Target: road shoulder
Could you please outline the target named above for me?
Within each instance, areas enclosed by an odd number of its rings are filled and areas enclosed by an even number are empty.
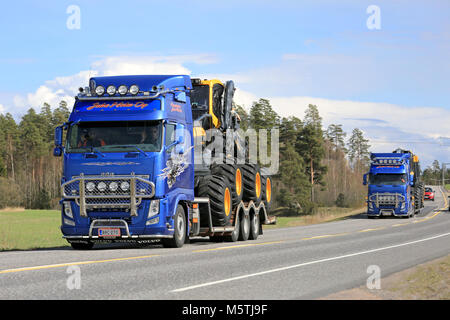
[[[450,300],[450,255],[447,256],[439,258],[393,274],[381,279],[381,288],[371,290],[364,286],[342,291],[320,298],[320,300]]]

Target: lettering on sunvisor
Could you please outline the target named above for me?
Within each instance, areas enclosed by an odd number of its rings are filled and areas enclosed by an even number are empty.
[[[150,104],[143,102],[135,102],[137,103],[131,102],[124,102],[104,103],[97,102],[92,105],[85,108],[88,111],[100,109],[101,112],[104,109],[119,109],[126,108],[141,109],[141,110],[146,108]]]

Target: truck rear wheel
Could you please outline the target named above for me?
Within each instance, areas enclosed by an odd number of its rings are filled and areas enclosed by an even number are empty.
[[[174,222],[174,233],[172,238],[166,238],[162,239],[162,243],[164,247],[171,248],[178,248],[182,247],[185,242],[186,238],[186,219],[184,209],[182,205],[178,205],[175,215]]]
[[[239,240],[241,241],[245,241],[249,239],[250,231],[250,216],[245,214],[242,214],[240,218],[240,225]]]
[[[230,242],[234,242],[238,241],[240,233],[240,221],[239,214],[237,211],[236,215],[235,220],[235,228],[233,232],[229,235],[227,235],[224,237],[225,241]]]
[[[198,192],[200,197],[208,197],[210,202],[211,217],[213,226],[225,226],[229,225],[230,218],[232,210],[232,193],[231,188],[227,179],[220,176],[213,175],[204,177],[200,182]],[[207,221],[209,213],[205,208],[200,211],[201,221]]]
[[[241,166],[243,177],[243,184],[244,188],[243,199],[247,201],[254,201],[257,206],[260,203],[262,195],[262,186],[260,170],[258,165],[245,164]]]
[[[249,239],[252,240],[257,240],[258,236],[259,236],[260,220],[259,215],[255,212],[254,211],[250,213],[250,228]]]

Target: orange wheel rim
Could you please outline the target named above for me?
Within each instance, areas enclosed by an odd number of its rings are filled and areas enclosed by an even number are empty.
[[[268,177],[266,180],[266,199],[269,204],[271,200],[271,181]]]
[[[259,172],[256,175],[256,195],[259,199],[261,192],[261,178]]]
[[[225,190],[224,202],[225,212],[225,213],[228,217],[229,216],[231,207],[231,196],[230,191],[227,187]]]
[[[242,175],[240,169],[237,169],[236,172],[236,193],[239,197],[241,195],[242,189]]]

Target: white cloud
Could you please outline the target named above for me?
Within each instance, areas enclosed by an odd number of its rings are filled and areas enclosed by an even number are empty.
[[[421,157],[423,166],[429,165],[435,159],[446,162],[450,159],[450,146],[446,140],[450,135],[448,128],[450,121],[450,110],[434,107],[406,107],[394,104],[325,99],[313,97],[270,97],[264,97],[269,99],[274,110],[282,117],[295,116],[303,120],[306,108],[310,104],[317,105],[322,118],[324,128],[331,124],[342,124],[349,137],[354,128],[360,128],[370,141],[372,152],[390,152],[399,147],[411,150]],[[256,95],[243,91],[237,91],[235,97],[236,104],[242,104],[251,105],[250,101],[257,101]]]
[[[78,92],[78,87],[85,87],[88,83],[90,77],[99,76],[122,75],[163,74],[191,74],[191,70],[183,65],[191,63],[200,65],[218,62],[214,55],[208,54],[194,54],[192,55],[164,56],[130,56],[100,57],[91,64],[90,70],[85,70],[73,75],[56,77],[55,79],[46,81],[34,92],[23,95],[16,95],[13,100],[14,106],[14,112],[16,115],[23,114],[30,107],[40,109],[44,103],[48,103],[53,107],[57,107],[61,100],[66,100],[70,106],[74,102],[74,97]]]
[[[6,108],[1,104],[0,105],[0,114],[3,114],[5,112]]]
[[[245,109],[245,110],[249,111],[253,103],[254,102],[260,100],[257,96],[252,93],[236,88],[235,94],[234,95],[234,99],[235,103],[239,105]]]

